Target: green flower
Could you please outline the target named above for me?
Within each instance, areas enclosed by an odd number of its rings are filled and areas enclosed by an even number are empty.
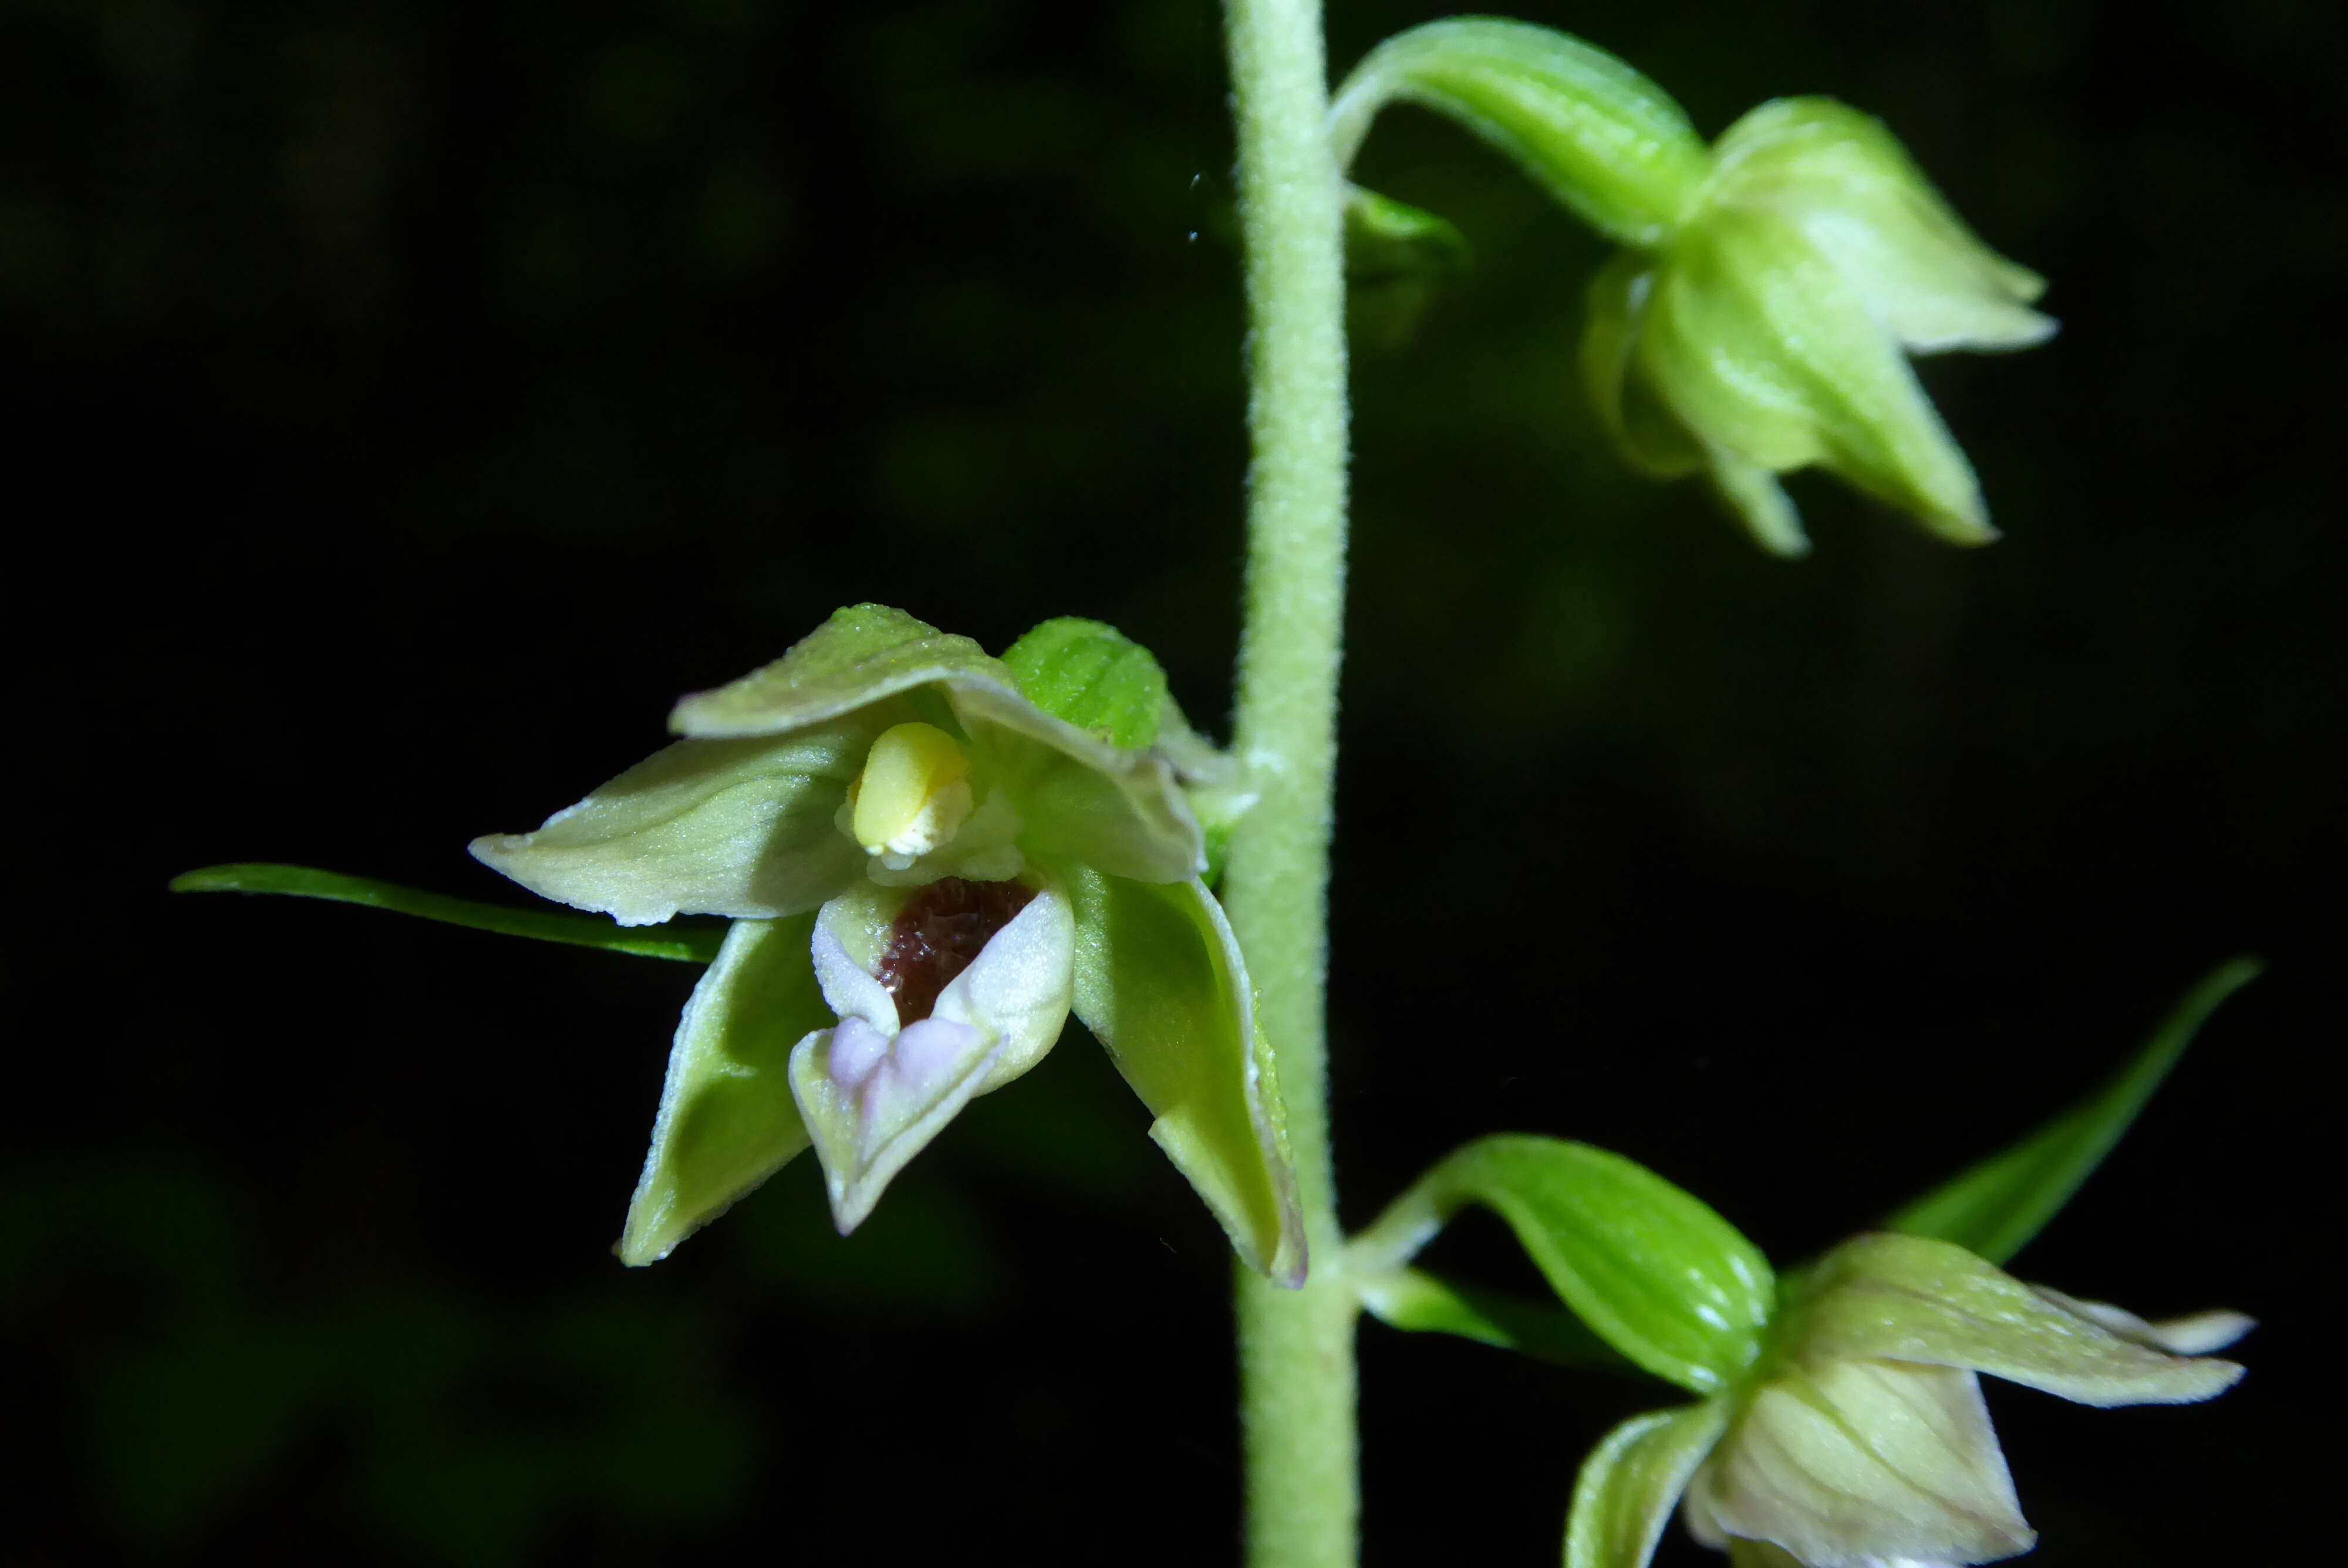
[[[1713,170],[1692,210],[1655,246],[1622,251],[1592,282],[1582,359],[1586,382],[1601,418],[1634,466],[1665,478],[1703,470],[1766,548],[1801,554],[1807,541],[1776,475],[1816,464],[1910,515],[1941,538],[1965,545],[1994,538],[1972,470],[1919,384],[1902,352],[2022,348],[2044,340],[2055,323],[2026,307],[2044,290],[2041,279],[1991,252],[1962,225],[1879,121],[1828,99],[1799,98],[1768,102],[1739,119],[1713,148]]]
[[[1565,1556],[1570,1568],[1644,1568],[1675,1501],[1691,1532],[1743,1568],[1914,1568],[1992,1562],[2026,1551],[2034,1544],[1978,1388],[1982,1372],[2095,1407],[2201,1401],[2230,1387],[2243,1368],[2207,1356],[2251,1327],[2239,1314],[2213,1313],[2163,1325],[2022,1283],[1955,1245],[1918,1236],[1874,1233],[1846,1243],[1782,1288],[1785,1299],[1752,1368],[1720,1394],[1700,1404],[1635,1417],[1609,1434],[1583,1466],[1576,1486]]]
[[[2019,348],[2044,340],[2054,323],[2027,307],[2044,290],[2040,278],[1991,252],[1966,229],[1879,121],[1827,98],[1776,99],[1749,112],[1707,149],[1677,103],[1614,56],[1550,29],[1488,16],[1435,21],[1389,38],[1367,55],[1333,97],[1328,130],[1339,166],[1348,168],[1378,112],[1401,101],[1451,118],[1511,159],[1559,202],[1623,249],[1591,285],[1583,374],[1601,419],[1632,466],[1662,478],[1704,472],[1766,548],[1799,555],[1807,542],[1776,476],[1815,464],[1909,513],[1939,536],[1964,544],[1993,538],[1973,473],[1908,367],[1907,353]],[[1358,189],[1350,207],[1357,247],[1431,268],[1449,265],[1448,224]]]
[[[842,610],[775,664],[678,703],[670,723],[682,738],[527,834],[478,839],[475,856],[536,893],[636,926],[707,913],[736,921],[680,1020],[649,1155],[618,1252],[630,1264],[653,1262],[811,1143],[843,1234],[866,1217],[890,1181],[970,1100],[1026,1073],[1056,1041],[1071,1010],[1092,1030],[1156,1118],[1151,1134],[1199,1191],[1249,1264],[1288,1284],[1301,1280],[1306,1259],[1269,1054],[1254,1029],[1244,964],[1219,907],[1200,882],[1205,845],[1174,761],[1154,744],[1162,727],[1192,747],[1148,653],[1091,622],[1047,622],[1000,661],[899,611],[869,604]]]

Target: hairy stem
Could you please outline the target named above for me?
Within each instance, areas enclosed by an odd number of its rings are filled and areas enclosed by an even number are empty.
[[[1347,424],[1340,179],[1325,135],[1326,75],[1319,0],[1226,0],[1226,26],[1234,98],[1250,338],[1249,549],[1234,742],[1260,799],[1235,833],[1221,895],[1258,990],[1258,1017],[1275,1050],[1313,1260],[1304,1286],[1283,1291],[1242,1270],[1237,1303],[1246,1458],[1249,1560],[1253,1568],[1350,1568],[1355,1558],[1354,1296],[1345,1276],[1329,1145],[1324,1027],[1325,912],[1344,567]]]

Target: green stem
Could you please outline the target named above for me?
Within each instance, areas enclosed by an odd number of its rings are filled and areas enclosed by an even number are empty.
[[[1358,1305],[1344,1271],[1329,1145],[1324,1030],[1325,911],[1344,566],[1347,423],[1340,179],[1325,134],[1326,76],[1319,0],[1226,0],[1226,27],[1234,98],[1251,350],[1249,549],[1234,743],[1260,798],[1235,833],[1220,893],[1258,991],[1258,1018],[1274,1046],[1313,1261],[1303,1287],[1283,1291],[1242,1270],[1237,1291],[1250,1560],[1254,1568],[1351,1568],[1356,1545],[1354,1328]]]

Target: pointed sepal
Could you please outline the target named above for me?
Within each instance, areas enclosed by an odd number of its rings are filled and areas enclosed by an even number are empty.
[[[1256,1030],[1242,958],[1220,907],[1200,882],[1153,884],[1080,869],[1068,882],[1076,910],[1076,1009],[1155,1118],[1150,1134],[1207,1203],[1244,1262],[1281,1285],[1301,1284],[1306,1266],[1305,1243],[1272,1054]]]
[[[831,1013],[818,989],[809,958],[812,914],[788,918],[736,922],[693,993],[675,1034],[645,1165],[633,1198],[617,1255],[631,1266],[663,1259],[686,1235],[724,1211],[809,1144],[790,1091],[788,1071],[791,1050],[804,1033],[829,1021]]]
[[[1023,693],[1041,710],[1120,749],[1141,749],[1155,743],[1170,702],[1164,671],[1149,651],[1102,622],[1066,616],[1043,622],[1024,634],[1002,657]]]
[[[716,914],[737,919],[778,917],[809,911],[856,875],[863,855],[835,825],[835,816],[878,729],[851,719],[778,737],[675,742],[553,815],[535,833],[483,835],[469,846],[478,860],[541,896],[578,907],[609,914],[623,926],[655,925],[681,913]]]
[[[1645,1568],[1681,1495],[1723,1430],[1726,1417],[1721,1402],[1714,1401],[1636,1416],[1614,1428],[1584,1461],[1575,1481],[1565,1541],[1564,1568]]]

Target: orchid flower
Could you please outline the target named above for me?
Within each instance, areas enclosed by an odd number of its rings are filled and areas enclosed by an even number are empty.
[[[772,665],[677,703],[670,725],[681,738],[528,833],[479,838],[474,855],[535,893],[635,926],[700,912],[735,922],[680,1020],[648,1157],[618,1251],[632,1265],[653,1261],[812,1143],[842,1233],[866,1218],[890,1182],[968,1102],[1029,1071],[1056,1043],[1072,1010],[1091,1030],[1156,1118],[1151,1134],[1199,1192],[1249,1265],[1286,1284],[1302,1279],[1305,1255],[1270,1053],[1255,1030],[1243,960],[1218,905],[1201,882],[1206,845],[1171,751],[1197,750],[1148,653],[1095,622],[1049,621],[998,660],[899,610],[869,604],[845,609]]]

